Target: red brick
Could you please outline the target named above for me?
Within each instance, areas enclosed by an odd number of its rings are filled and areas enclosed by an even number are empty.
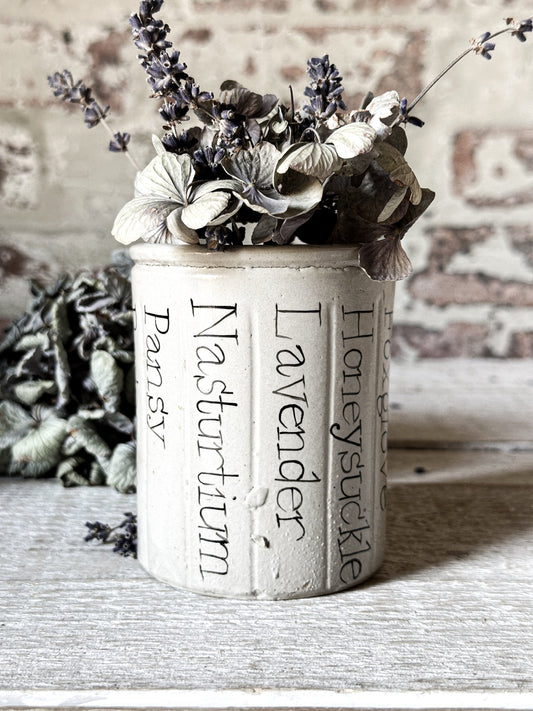
[[[512,246],[523,255],[530,266],[533,267],[533,227],[529,224],[523,224],[521,225],[517,225],[507,226],[506,230],[511,242]]]
[[[425,33],[398,25],[376,26],[345,26],[310,27],[302,26],[294,28],[294,32],[302,34],[309,39],[313,47],[322,47],[329,51],[331,61],[336,63],[344,78],[343,84],[345,89],[344,100],[349,108],[356,108],[368,90],[376,95],[395,88],[402,96],[413,97],[423,88],[423,56],[425,44]],[[349,36],[349,46],[357,48],[359,36],[364,43],[367,37],[372,37],[374,49],[363,57],[352,49],[348,55],[344,50],[342,57],[335,53]],[[391,32],[401,40],[398,47],[391,49],[389,40]]]
[[[201,44],[206,42],[210,40],[213,34],[211,30],[207,28],[203,27],[195,27],[197,28],[192,28],[183,33],[181,37],[182,40],[191,40],[196,43]]]
[[[522,332],[514,333],[511,339],[511,343],[507,355],[510,358],[533,358],[533,332]]]
[[[376,10],[380,8],[401,9],[405,9],[409,10],[413,8],[413,0],[354,0],[353,7],[354,10],[358,10],[367,9]],[[432,2],[426,3],[424,6],[423,11],[438,9],[444,9],[450,6],[450,0],[432,0]]]
[[[30,134],[14,125],[4,124],[0,127],[0,203],[10,208],[26,209],[35,207],[37,198],[38,164],[37,149]]]
[[[413,325],[398,325],[393,328],[393,356],[400,356],[406,351],[411,352],[415,350],[418,356],[424,358],[479,357],[491,355],[486,343],[488,335],[488,328],[484,325],[468,323],[451,323],[440,331]]]
[[[117,111],[121,110],[120,92],[126,85],[125,78],[110,86],[104,77],[109,67],[118,68],[122,62],[121,53],[123,46],[130,43],[132,34],[128,31],[120,31],[110,30],[106,37],[93,43],[88,46],[88,52],[91,62],[88,68],[87,83],[89,83],[94,91],[95,98],[100,101],[111,104],[113,109]],[[118,76],[117,71],[113,75]]]
[[[489,226],[483,225],[475,228],[462,228],[442,227],[428,230],[427,234],[431,242],[431,247],[428,257],[428,269],[432,271],[437,270],[444,270],[448,265],[455,254],[462,253],[468,253],[473,246],[487,240],[493,233],[493,229]]]
[[[474,129],[462,132],[455,136],[452,162],[454,177],[453,187],[456,193],[464,198],[468,204],[478,207],[510,207],[533,202],[533,190],[529,187],[508,194],[505,189],[505,182],[506,170],[504,164],[498,167],[498,175],[502,180],[502,195],[490,194],[485,195],[471,194],[471,189],[475,187],[480,178],[482,161],[486,159],[487,154],[486,143],[492,139],[502,137],[509,138],[512,145],[511,155],[502,158],[512,158],[520,164],[522,169],[533,174],[533,129],[494,129]]]
[[[533,285],[516,280],[504,280],[476,271],[476,265],[472,264],[472,273],[455,273],[447,271],[454,256],[461,253],[468,254],[472,247],[486,240],[494,234],[494,229],[486,224],[475,228],[462,228],[442,227],[429,230],[427,234],[431,242],[426,268],[412,276],[407,287],[413,298],[435,306],[442,307],[453,304],[490,304],[523,307],[533,306]],[[533,258],[533,247],[531,241],[531,230],[526,225],[521,229],[517,226],[509,226],[507,230],[514,247]]]
[[[355,11],[368,10],[389,9],[408,10],[413,7],[413,0],[353,0],[351,9]],[[314,7],[320,11],[330,13],[328,12],[340,11],[346,7],[346,0],[341,3],[334,0],[314,0]],[[433,0],[430,2],[425,2],[422,12],[437,9],[444,9],[450,7],[450,0]]]
[[[394,60],[394,70],[383,76],[377,87],[371,89],[376,95],[395,87],[404,96],[412,98],[418,94],[423,87],[422,74],[424,68],[422,60],[425,42],[424,38],[425,32],[412,32],[406,34],[406,42],[403,51],[397,54],[389,52],[385,54]]]
[[[255,8],[264,9],[274,12],[285,12],[288,8],[288,0],[194,0],[193,5],[195,10],[200,11],[204,10],[220,12],[221,11],[250,10]]]
[[[533,284],[512,280],[506,281],[479,273],[459,274],[448,274],[443,272],[427,270],[412,277],[408,288],[412,297],[425,303],[440,307],[455,304],[490,304],[502,306],[527,307],[533,306]]]

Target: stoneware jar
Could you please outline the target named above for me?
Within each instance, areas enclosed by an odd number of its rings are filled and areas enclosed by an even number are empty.
[[[137,393],[139,560],[146,570],[157,578],[178,587],[218,596],[270,599],[294,598],[332,593],[361,583],[379,567],[384,553],[389,370],[394,284],[372,282],[357,265],[357,250],[348,246],[241,247],[214,254],[204,248],[140,244],[132,247]]]

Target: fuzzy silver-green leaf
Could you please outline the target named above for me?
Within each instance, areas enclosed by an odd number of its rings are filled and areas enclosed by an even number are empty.
[[[25,436],[12,446],[12,458],[15,465],[22,474],[28,476],[39,476],[45,474],[58,464],[61,458],[61,448],[67,432],[67,422],[54,415],[50,415],[37,424]]]
[[[128,443],[122,443],[116,446],[105,470],[106,476],[106,483],[125,493],[129,493],[135,489],[136,477],[136,457],[134,444]]]
[[[124,375],[123,371],[111,354],[102,350],[97,350],[91,355],[90,364],[90,372],[94,383],[103,402],[104,409],[115,413],[120,407],[121,395],[124,379]]]
[[[49,380],[38,380],[36,381],[25,381],[18,383],[13,387],[13,391],[17,399],[29,406],[31,406],[38,402],[43,395],[52,392],[56,389],[56,385],[55,381]]]
[[[34,420],[28,412],[19,404],[8,400],[0,401],[0,449],[11,445],[26,435],[29,429],[34,424]]]
[[[69,417],[68,424],[69,436],[79,447],[78,451],[82,448],[95,457],[104,468],[107,463],[112,451],[110,447],[98,433],[92,423],[77,415]]]

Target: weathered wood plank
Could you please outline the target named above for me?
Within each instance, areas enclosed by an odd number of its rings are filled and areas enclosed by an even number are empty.
[[[486,451],[463,449],[400,449],[392,448],[389,453],[388,461],[389,477],[389,486],[408,483],[415,484],[447,483],[462,484],[479,484],[503,486],[526,485],[533,485],[533,451]]]
[[[533,442],[533,364],[530,360],[514,361],[430,360],[415,363],[394,362],[391,367],[390,405],[391,411],[390,442],[392,446],[427,446],[440,442],[461,443],[465,446],[494,445],[516,442],[522,450]]]
[[[105,489],[63,490],[56,482],[2,481],[0,488],[3,504],[10,489],[9,509],[2,505],[3,553],[0,589],[2,634],[0,689],[73,689],[224,689],[253,688],[397,690],[533,691],[531,654],[533,650],[533,537],[532,533],[533,487],[523,484],[396,483],[390,487],[389,540],[385,565],[372,581],[348,593],[323,598],[283,602],[227,601],[176,591],[146,576],[135,561],[121,559],[102,546],[94,548],[80,540],[85,517],[108,518],[130,508],[133,500]]]
[[[392,449],[390,456],[388,543],[385,563],[374,579],[350,592],[325,598],[279,602],[233,601],[202,597],[169,588],[146,575],[136,561],[115,556],[108,547],[83,543],[85,520],[119,521],[124,511],[135,509],[135,499],[104,488],[64,489],[55,481],[0,480],[0,708],[168,708],[325,709],[330,708],[533,709],[533,506],[533,369],[530,362],[447,362],[392,365],[391,440],[409,447],[422,445],[425,449]]]

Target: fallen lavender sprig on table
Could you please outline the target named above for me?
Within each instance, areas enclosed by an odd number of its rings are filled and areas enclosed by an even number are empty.
[[[121,523],[113,527],[108,524],[103,524],[98,521],[85,523],[89,533],[83,538],[87,542],[94,540],[104,544],[114,544],[113,551],[125,557],[131,556],[137,558],[137,516],[130,512],[125,512],[125,517]]]

